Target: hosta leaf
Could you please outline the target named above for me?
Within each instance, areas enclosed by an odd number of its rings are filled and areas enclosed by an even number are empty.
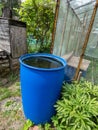
[[[63,129],[61,130],[95,130],[93,129],[97,130],[98,118],[97,120],[98,112],[98,85],[97,87],[91,84],[90,82],[83,80],[84,81],[77,82],[70,84],[64,84],[62,93],[62,97],[61,100],[59,100],[55,106],[57,111],[57,120],[58,120],[57,128]],[[59,128],[58,126],[59,124],[60,126]],[[56,129],[58,130],[60,129]]]

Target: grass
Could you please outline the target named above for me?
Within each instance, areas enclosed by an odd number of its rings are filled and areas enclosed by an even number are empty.
[[[0,90],[0,101],[5,100],[3,99],[8,98],[14,96],[15,97],[16,96],[20,96],[21,95],[20,92],[20,86],[17,86],[18,83],[19,85],[19,82],[16,82],[16,87],[15,85],[16,88],[11,88],[13,87],[9,88],[11,87],[1,87]]]
[[[23,125],[25,121],[23,114],[21,100],[21,96],[20,87],[19,76],[18,72],[17,74],[15,73],[11,73],[6,77],[5,77],[8,81],[9,82],[5,85],[2,85],[2,81],[0,84],[0,130],[6,129],[9,130],[22,130],[23,126]]]

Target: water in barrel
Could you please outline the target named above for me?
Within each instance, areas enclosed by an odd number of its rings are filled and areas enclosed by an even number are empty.
[[[40,56],[36,57],[32,57],[24,59],[23,62],[28,65],[31,66],[39,68],[44,68],[48,69],[53,68],[57,68],[63,66],[63,64],[57,60],[53,58],[45,57]]]

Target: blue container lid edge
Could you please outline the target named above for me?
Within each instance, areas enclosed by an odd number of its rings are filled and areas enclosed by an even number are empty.
[[[31,54],[26,54],[21,56],[19,59],[20,63],[26,67],[29,68],[38,70],[42,71],[40,70],[45,71],[54,71],[64,69],[67,64],[67,62],[62,58],[58,56],[52,54],[44,53],[29,53]],[[41,56],[44,57],[42,56],[49,58],[47,57],[54,59],[55,59],[63,64],[63,66],[56,68],[52,68],[48,69],[44,68],[40,68],[31,66],[24,63],[23,60],[31,57],[36,57],[37,56]]]

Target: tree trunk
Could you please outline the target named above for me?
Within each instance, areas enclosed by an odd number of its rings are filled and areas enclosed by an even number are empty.
[[[12,10],[8,7],[4,7],[2,10],[2,17],[11,18],[12,18]]]

